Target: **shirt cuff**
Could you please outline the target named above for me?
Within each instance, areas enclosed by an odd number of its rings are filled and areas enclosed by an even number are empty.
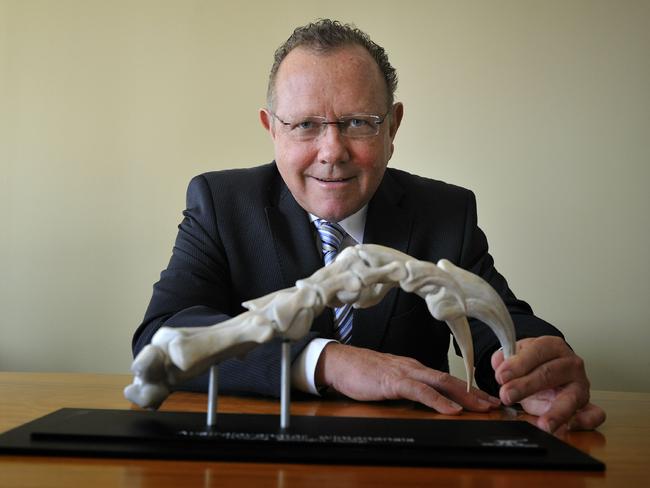
[[[331,342],[338,342],[332,339],[315,338],[306,346],[293,363],[291,369],[291,383],[294,388],[304,392],[316,395],[320,395],[315,383],[315,372],[318,360],[324,347]]]

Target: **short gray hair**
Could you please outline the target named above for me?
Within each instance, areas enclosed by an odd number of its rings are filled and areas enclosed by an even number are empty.
[[[305,47],[320,53],[328,53],[343,46],[358,45],[366,49],[371,56],[376,62],[383,76],[386,85],[388,100],[390,109],[393,103],[398,80],[396,71],[392,66],[384,49],[373,41],[367,34],[351,24],[341,24],[338,20],[320,19],[312,23],[296,28],[288,39],[275,51],[273,64],[270,72],[267,93],[267,104],[271,109],[274,101],[276,76],[281,63],[292,50],[298,47]]]

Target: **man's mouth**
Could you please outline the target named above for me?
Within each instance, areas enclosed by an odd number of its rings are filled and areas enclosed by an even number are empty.
[[[321,178],[313,176],[311,177],[313,178],[320,182],[327,183],[339,183],[347,181],[352,179],[352,177],[342,178],[344,177],[338,178]]]

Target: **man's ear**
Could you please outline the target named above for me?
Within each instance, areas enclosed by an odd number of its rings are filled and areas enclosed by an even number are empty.
[[[403,117],[404,109],[402,102],[398,102],[393,105],[392,112],[392,116],[389,120],[390,122],[389,133],[391,140],[393,140],[401,123],[402,117]]]
[[[391,118],[389,120],[389,124],[390,150],[389,159],[391,158],[394,152],[394,139],[401,122],[403,115],[404,110],[402,103],[398,102],[393,105]]]
[[[269,111],[262,107],[259,111],[259,115],[260,121],[263,127],[268,131],[272,138],[275,136],[273,128],[273,117]]]

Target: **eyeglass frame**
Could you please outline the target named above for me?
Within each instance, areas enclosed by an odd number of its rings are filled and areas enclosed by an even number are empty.
[[[336,125],[339,129],[339,133],[344,137],[355,139],[363,139],[377,136],[381,128],[381,124],[383,124],[393,108],[391,106],[383,116],[374,114],[360,113],[352,114],[343,116],[335,121],[328,121],[326,117],[322,116],[312,115],[303,117],[303,119],[313,119],[314,122],[318,121],[320,125],[320,132],[312,138],[305,139],[305,141],[315,140],[323,134],[325,126],[332,125]],[[345,119],[361,118],[362,117],[368,118],[369,117],[375,119],[376,131],[375,133],[361,136],[352,136],[344,133],[341,128],[341,124],[343,124]],[[302,122],[293,123],[282,120],[275,112],[270,109],[266,109],[271,116],[279,121],[284,127],[289,127],[300,124]]]

